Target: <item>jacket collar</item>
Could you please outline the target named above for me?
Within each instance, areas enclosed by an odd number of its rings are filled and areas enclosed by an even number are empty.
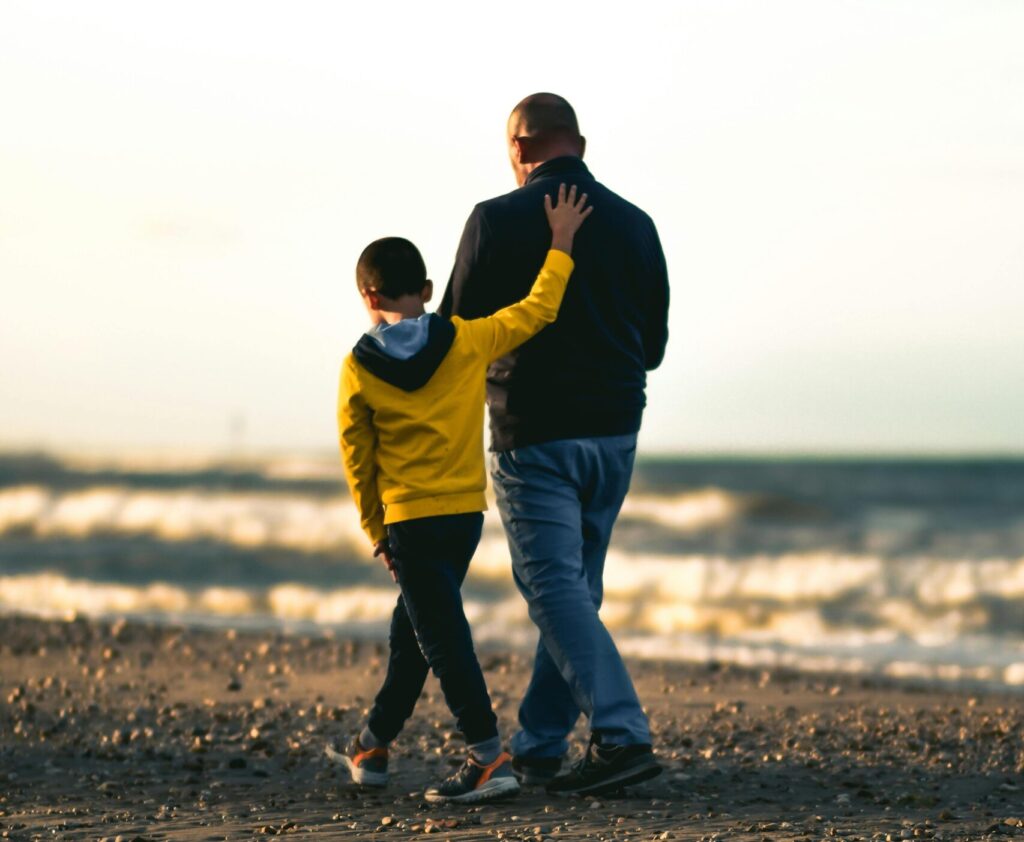
[[[588,168],[580,157],[574,156],[563,156],[548,160],[538,166],[528,174],[525,183],[527,185],[544,178],[564,176],[574,174],[592,178]]]
[[[455,337],[454,324],[432,313],[427,319],[427,336],[425,344],[408,358],[397,358],[387,354],[378,339],[365,333],[353,349],[353,354],[357,362],[378,378],[407,392],[415,391],[427,384],[446,357]]]

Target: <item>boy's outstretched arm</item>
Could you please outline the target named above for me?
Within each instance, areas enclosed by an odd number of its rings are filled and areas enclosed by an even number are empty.
[[[343,364],[340,383],[337,413],[341,454],[345,475],[354,501],[359,511],[361,526],[377,549],[386,544],[387,535],[384,523],[384,514],[378,493],[376,456],[377,438],[372,423],[372,411],[364,400],[352,358],[348,357]]]
[[[476,346],[489,361],[499,358],[529,339],[547,325],[555,320],[574,264],[570,257],[575,233],[594,208],[586,206],[587,195],[583,194],[577,199],[575,185],[566,193],[566,186],[561,184],[556,203],[552,203],[551,195],[545,195],[545,209],[552,232],[551,248],[530,292],[526,298],[487,317],[465,322],[463,326]]]

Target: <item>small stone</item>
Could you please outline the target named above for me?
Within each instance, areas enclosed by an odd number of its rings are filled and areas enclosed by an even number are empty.
[[[236,692],[242,690],[242,685],[237,677],[232,677],[229,681],[226,688],[230,692]]]

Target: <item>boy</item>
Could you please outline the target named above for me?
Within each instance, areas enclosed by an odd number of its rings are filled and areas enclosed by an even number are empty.
[[[545,209],[552,232],[551,250],[527,298],[484,319],[447,321],[423,310],[433,291],[420,254],[409,241],[393,237],[373,242],[362,252],[357,267],[357,283],[373,325],[342,364],[338,412],[341,449],[346,476],[365,531],[402,591],[391,621],[389,669],[363,730],[341,751],[327,746],[328,757],[347,766],[355,783],[380,786],[387,784],[387,748],[412,712],[430,668],[438,678],[447,703],[470,749],[466,761],[453,775],[425,792],[430,802],[478,802],[518,792],[509,755],[503,752],[491,703],[462,606],[460,587],[480,538],[486,502],[482,428],[487,364],[522,344],[555,319],[572,269],[571,251],[574,234],[593,208],[562,184],[555,204],[545,195]]]

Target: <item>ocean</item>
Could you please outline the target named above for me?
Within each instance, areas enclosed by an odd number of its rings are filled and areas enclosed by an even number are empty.
[[[640,461],[608,555],[602,616],[625,653],[638,656],[848,673],[1024,690],[1024,460],[649,458]],[[122,617],[178,624],[261,627],[384,638],[397,590],[380,563],[372,559],[334,458],[286,457],[225,461],[163,457],[123,459],[12,453],[0,456],[0,612],[60,617]],[[477,643],[531,648],[536,636],[511,578],[508,553],[496,513],[492,509],[463,593]]]

